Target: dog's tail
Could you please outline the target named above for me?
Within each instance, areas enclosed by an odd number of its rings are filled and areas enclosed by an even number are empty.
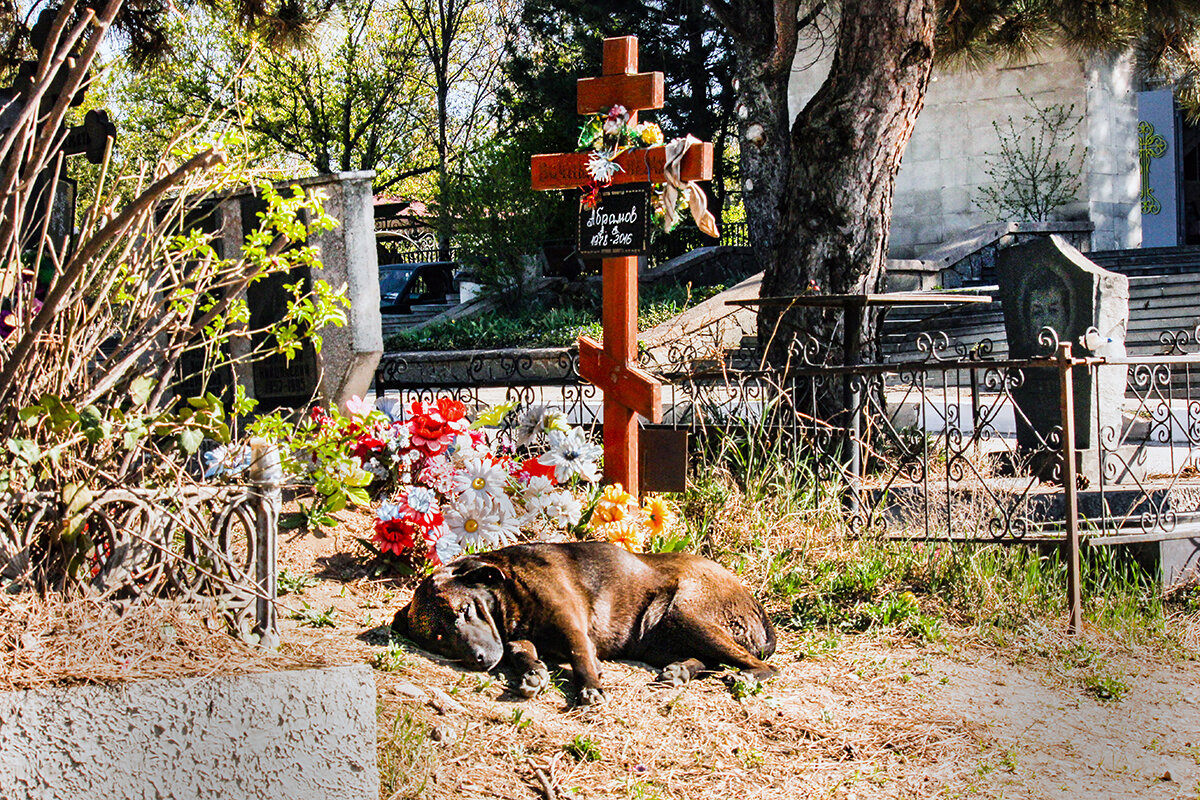
[[[768,614],[761,604],[757,604],[757,614],[760,624],[760,630],[752,633],[753,646],[748,649],[760,659],[764,660],[770,657],[776,650],[777,640],[775,628]]]

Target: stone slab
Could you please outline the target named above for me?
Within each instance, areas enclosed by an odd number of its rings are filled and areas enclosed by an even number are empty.
[[[84,798],[91,800],[375,800],[379,791],[376,751],[376,691],[370,668],[354,666],[237,676],[144,681],[110,686],[83,686],[0,693],[0,795],[8,800]]]

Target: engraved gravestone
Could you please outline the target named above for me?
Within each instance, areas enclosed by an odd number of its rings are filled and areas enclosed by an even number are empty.
[[[997,256],[997,275],[1010,357],[1020,359],[1049,355],[1052,343],[1042,339],[1042,328],[1052,328],[1060,342],[1072,342],[1078,355],[1092,355],[1078,344],[1089,328],[1096,328],[1101,337],[1123,345],[1128,324],[1128,277],[1098,267],[1057,235],[1001,250]],[[1115,365],[1093,369],[1074,368],[1075,432],[1081,475],[1094,484],[1099,480],[1101,442],[1113,442],[1119,437],[1127,367]],[[1054,460],[1046,457],[1060,445],[1048,437],[1061,423],[1061,397],[1057,367],[1023,369],[1023,380],[1011,390],[1017,409],[1018,451],[1030,458],[1034,469],[1040,472]]]

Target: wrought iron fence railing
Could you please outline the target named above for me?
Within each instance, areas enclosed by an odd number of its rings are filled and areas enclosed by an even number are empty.
[[[163,597],[218,605],[236,632],[248,638],[252,634],[269,647],[278,642],[276,599],[277,532],[281,498],[277,457],[255,460],[252,483],[233,486],[184,486],[171,489],[112,488],[97,492],[78,508],[67,507],[60,494],[40,492],[0,496],[0,586],[9,591],[79,588],[96,598],[127,602]]]

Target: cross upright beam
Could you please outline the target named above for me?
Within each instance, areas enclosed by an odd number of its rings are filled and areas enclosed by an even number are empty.
[[[637,364],[638,257],[632,256],[603,258],[602,344],[583,335],[579,341],[580,375],[603,390],[604,472],[606,482],[620,482],[633,496],[639,496],[638,415],[661,423],[661,383]],[[637,37],[627,36],[604,39],[602,76],[578,80],[577,110],[581,114],[601,113],[618,104],[629,110],[629,125],[637,124],[637,111],[661,108],[664,103],[664,80],[661,72],[638,73]],[[535,190],[576,189],[591,180],[587,168],[590,153],[534,155],[531,163],[532,185]],[[665,147],[627,149],[614,160],[623,168],[612,178],[612,183],[665,183]],[[689,147],[681,162],[680,177],[683,181],[711,180],[713,153],[709,142]]]

